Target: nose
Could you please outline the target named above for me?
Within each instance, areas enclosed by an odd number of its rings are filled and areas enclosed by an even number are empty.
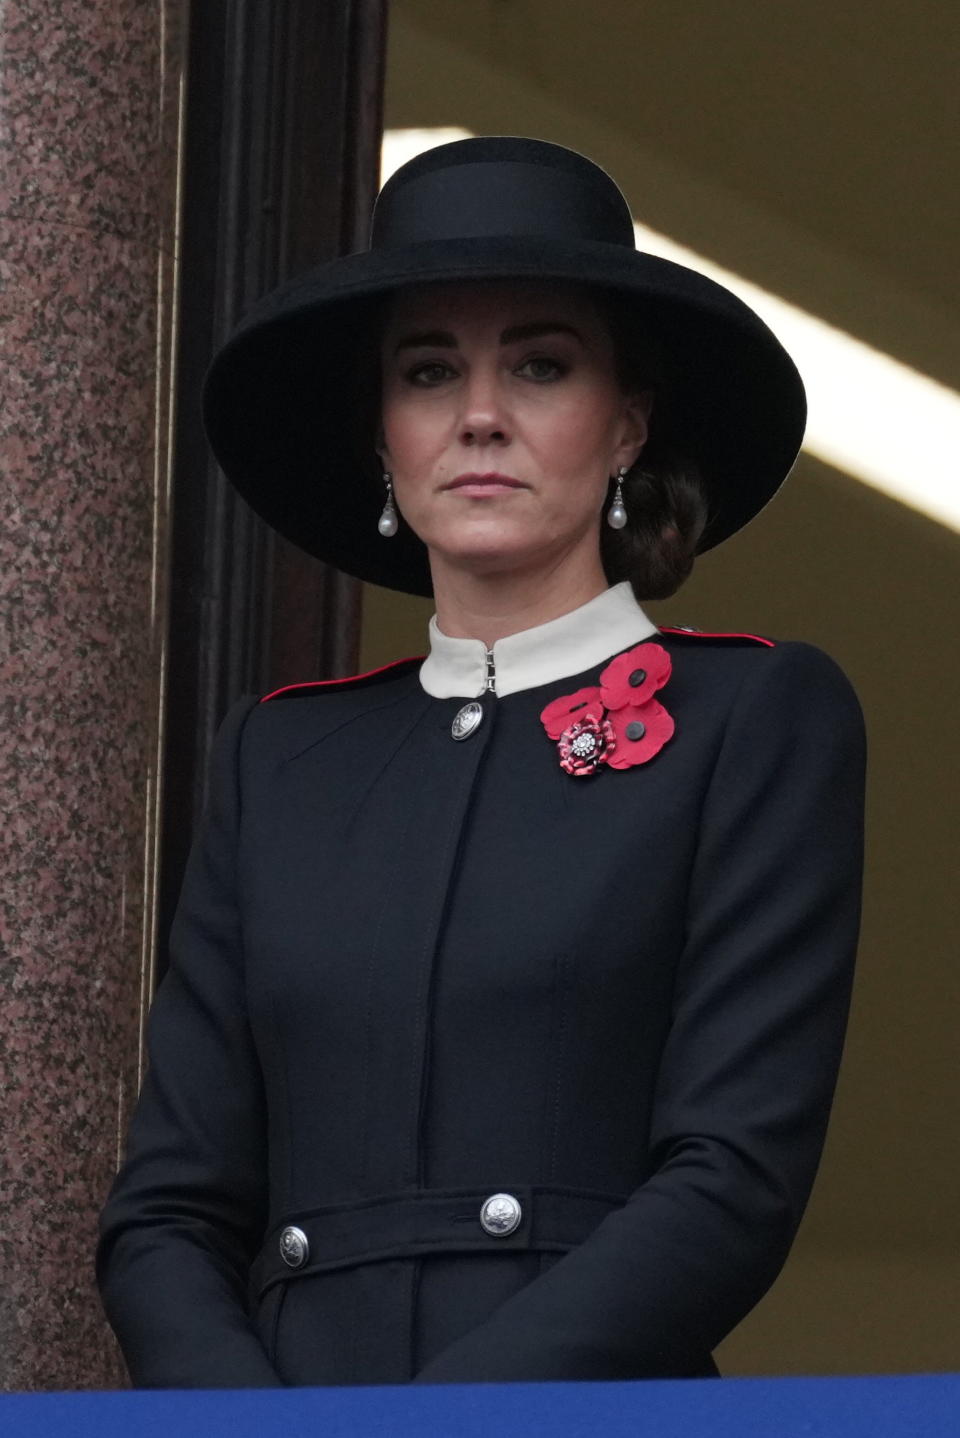
[[[482,444],[508,440],[508,419],[505,409],[505,402],[495,370],[477,366],[470,373],[462,389],[462,406],[460,418],[460,439],[465,444]]]

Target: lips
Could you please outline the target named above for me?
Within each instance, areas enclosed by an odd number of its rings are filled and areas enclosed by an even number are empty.
[[[494,472],[482,474],[475,473],[460,475],[445,488],[452,489],[468,486],[480,486],[522,488],[527,486],[513,477]]]

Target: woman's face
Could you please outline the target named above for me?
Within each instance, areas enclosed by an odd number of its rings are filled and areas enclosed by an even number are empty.
[[[481,574],[558,562],[581,544],[599,551],[599,526],[610,475],[635,461],[646,439],[649,395],[625,396],[616,378],[612,341],[601,315],[588,293],[572,285],[490,281],[422,286],[400,294],[388,315],[382,342],[382,442],[377,449],[393,480],[397,508],[436,558]]]

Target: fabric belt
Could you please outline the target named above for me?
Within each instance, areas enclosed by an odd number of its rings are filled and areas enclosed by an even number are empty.
[[[539,1251],[565,1252],[579,1245],[608,1214],[623,1205],[625,1198],[592,1191],[539,1186],[514,1186],[506,1192],[520,1207],[519,1223],[511,1233],[488,1233],[481,1222],[481,1211],[495,1191],[488,1189],[410,1191],[287,1214],[269,1232],[251,1270],[251,1294],[255,1299],[279,1281],[391,1258],[445,1253]],[[294,1238],[295,1258],[307,1247],[297,1266],[290,1263],[290,1228],[298,1231]],[[283,1257],[282,1239],[288,1256]]]

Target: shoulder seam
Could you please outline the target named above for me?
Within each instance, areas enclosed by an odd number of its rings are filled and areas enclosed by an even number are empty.
[[[677,635],[682,638],[701,639],[743,639],[771,648],[776,647],[776,641],[754,634],[743,632],[705,631],[678,627],[660,626],[660,633]]]
[[[420,655],[399,659],[369,671],[358,674],[322,680],[304,681],[283,686],[262,696],[258,702],[262,704],[287,695],[312,690],[320,690],[348,685],[358,681],[371,679],[401,666],[423,661],[425,655]]]

